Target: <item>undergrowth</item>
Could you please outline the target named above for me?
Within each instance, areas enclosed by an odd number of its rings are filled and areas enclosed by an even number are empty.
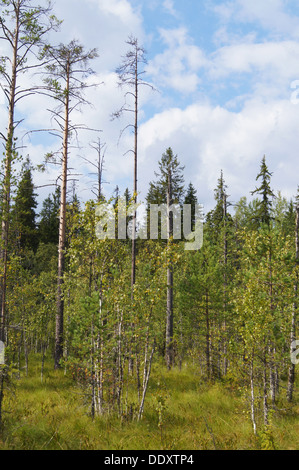
[[[299,435],[299,417],[298,394],[292,406],[285,402],[273,413],[270,426],[260,431],[256,437],[253,433],[250,420],[240,393],[227,383],[219,382],[209,383],[198,374],[196,368],[184,366],[182,370],[174,369],[169,372],[163,366],[155,365],[152,372],[142,421],[121,419],[113,413],[92,420],[79,388],[73,380],[62,370],[54,371],[52,361],[47,360],[42,381],[40,375],[40,367],[37,358],[31,358],[27,377],[23,371],[20,378],[12,378],[13,385],[6,389],[3,404],[3,424],[0,436],[0,450],[236,450],[275,449],[279,450],[298,449]]]

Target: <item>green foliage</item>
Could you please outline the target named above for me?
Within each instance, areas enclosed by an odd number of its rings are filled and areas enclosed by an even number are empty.
[[[34,191],[34,186],[32,176],[32,169],[29,157],[23,165],[22,170],[21,177],[17,187],[17,190],[11,215],[15,233],[15,237],[18,241],[18,245],[21,250],[28,249],[36,250],[38,242],[37,236],[36,215],[35,211],[37,207],[36,195]]]
[[[260,449],[266,451],[277,450],[274,441],[273,432],[270,426],[266,426],[264,430],[259,433],[259,435]]]
[[[58,218],[59,214],[60,198],[60,188],[58,187],[54,193],[46,198],[43,202],[42,208],[40,214],[40,219],[38,225],[38,234],[40,243],[49,244],[49,243],[58,244],[59,219]]]
[[[272,173],[269,172],[266,162],[266,159],[264,155],[261,164],[260,173],[257,175],[256,180],[262,179],[260,186],[251,192],[252,195],[256,193],[262,195],[262,200],[258,202],[258,209],[255,215],[255,220],[258,225],[264,224],[269,225],[272,218],[271,215],[272,200],[275,196],[272,189],[271,190],[270,184]]]
[[[184,192],[184,182],[183,171],[184,167],[180,165],[177,155],[174,154],[171,148],[168,148],[158,163],[159,168],[159,172],[155,173],[157,181],[151,183],[147,197],[147,204],[157,204],[166,203],[168,180],[168,175],[171,174],[172,192],[174,203],[181,203]]]

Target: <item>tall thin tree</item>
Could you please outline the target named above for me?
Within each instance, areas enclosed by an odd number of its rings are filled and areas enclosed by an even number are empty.
[[[150,184],[150,189],[147,198],[148,204],[166,204],[167,210],[167,240],[168,248],[167,277],[167,290],[166,313],[165,355],[166,364],[168,369],[172,368],[174,361],[173,334],[174,315],[173,302],[173,287],[174,281],[173,264],[171,258],[171,245],[173,237],[173,214],[171,206],[175,203],[180,205],[183,202],[184,188],[183,166],[181,166],[176,155],[174,155],[173,150],[169,147],[163,155],[159,163],[159,171],[156,175],[159,181]]]
[[[113,113],[113,118],[119,118],[125,112],[133,113],[134,117],[134,123],[130,123],[122,130],[121,134],[128,128],[133,127],[134,137],[134,144],[133,149],[128,151],[133,153],[134,158],[133,195],[133,201],[135,205],[137,204],[138,178],[138,127],[139,105],[139,90],[141,86],[147,86],[153,89],[152,85],[143,80],[143,76],[145,72],[144,66],[147,62],[145,49],[139,45],[138,39],[130,35],[126,43],[131,47],[125,56],[122,63],[116,71],[119,78],[119,86],[128,90],[125,93],[125,104],[117,112]],[[132,250],[131,273],[131,294],[133,298],[133,290],[135,282],[136,272],[136,233],[137,211],[134,209],[132,220]],[[129,102],[129,97],[133,98],[133,106]]]
[[[57,305],[55,347],[55,368],[60,367],[60,362],[63,356],[63,318],[64,314],[63,283],[65,263],[66,221],[67,193],[68,168],[69,146],[72,133],[77,134],[79,129],[89,129],[81,124],[71,123],[71,116],[72,112],[88,102],[83,95],[84,90],[91,86],[84,79],[94,72],[88,66],[89,61],[98,56],[96,49],[85,51],[83,46],[73,39],[68,45],[61,44],[56,47],[48,46],[44,48],[43,57],[47,58],[50,62],[46,67],[47,73],[45,80],[46,87],[44,93],[49,95],[59,102],[58,108],[52,111],[54,120],[58,126],[57,130],[62,138],[61,175],[60,207],[59,222],[58,259]]]
[[[298,277],[299,255],[299,196],[298,198],[298,202],[296,206],[296,213],[295,236],[295,267],[296,267],[294,291],[294,299],[292,315],[291,322],[290,347],[290,351],[291,355],[295,352],[296,330],[298,295]],[[287,398],[290,403],[293,399],[293,395],[295,382],[295,364],[291,363],[289,368],[288,377]]]
[[[0,66],[1,86],[8,104],[8,122],[6,134],[0,134],[4,141],[5,150],[4,169],[4,177],[2,185],[2,215],[1,238],[1,259],[2,265],[1,286],[0,339],[5,340],[7,271],[8,253],[9,223],[11,203],[11,183],[13,162],[16,155],[16,143],[15,130],[20,121],[16,120],[15,115],[17,103],[36,91],[36,87],[23,87],[18,83],[21,75],[40,66],[41,62],[36,59],[36,48],[40,47],[49,31],[58,28],[59,22],[52,13],[52,2],[48,0],[45,6],[36,5],[30,0],[0,0],[0,38],[5,44],[5,55],[0,58]]]

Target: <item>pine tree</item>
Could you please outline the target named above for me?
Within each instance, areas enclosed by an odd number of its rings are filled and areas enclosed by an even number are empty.
[[[57,297],[56,335],[55,356],[55,360],[54,364],[55,368],[60,368],[60,361],[63,356],[63,340],[64,300],[62,291],[64,279],[66,238],[67,185],[68,181],[69,157],[70,145],[72,134],[78,130],[83,128],[88,129],[85,126],[73,124],[70,119],[75,111],[84,104],[88,104],[83,95],[84,90],[85,90],[93,85],[88,84],[87,79],[93,72],[88,66],[89,62],[98,56],[97,50],[93,49],[89,51],[85,51],[84,47],[73,39],[68,45],[61,44],[57,47],[45,46],[43,52],[42,57],[48,61],[46,68],[47,77],[45,81],[47,91],[44,93],[51,96],[59,106],[52,112],[58,125],[63,142],[61,153],[61,190],[59,224],[58,253],[58,274]]]

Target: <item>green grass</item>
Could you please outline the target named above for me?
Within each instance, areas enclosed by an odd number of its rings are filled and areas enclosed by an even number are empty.
[[[236,450],[259,449],[262,441],[253,435],[250,419],[244,408],[244,402],[240,393],[224,383],[209,384],[201,378],[194,367],[185,367],[180,371],[176,369],[168,372],[160,365],[154,365],[149,387],[143,418],[141,422],[120,420],[112,415],[92,420],[89,415],[76,384],[61,371],[54,371],[52,361],[46,363],[43,384],[40,378],[40,365],[36,357],[30,360],[29,377],[22,376],[20,380],[13,379],[14,387],[6,391],[3,405],[4,413],[4,424],[0,439],[0,450],[162,450],[206,450],[215,449]],[[299,410],[297,394],[294,404],[288,406],[285,401],[279,404],[279,408],[272,417],[271,435],[277,450],[298,449],[299,435]],[[156,404],[164,398],[164,408],[160,422]]]

